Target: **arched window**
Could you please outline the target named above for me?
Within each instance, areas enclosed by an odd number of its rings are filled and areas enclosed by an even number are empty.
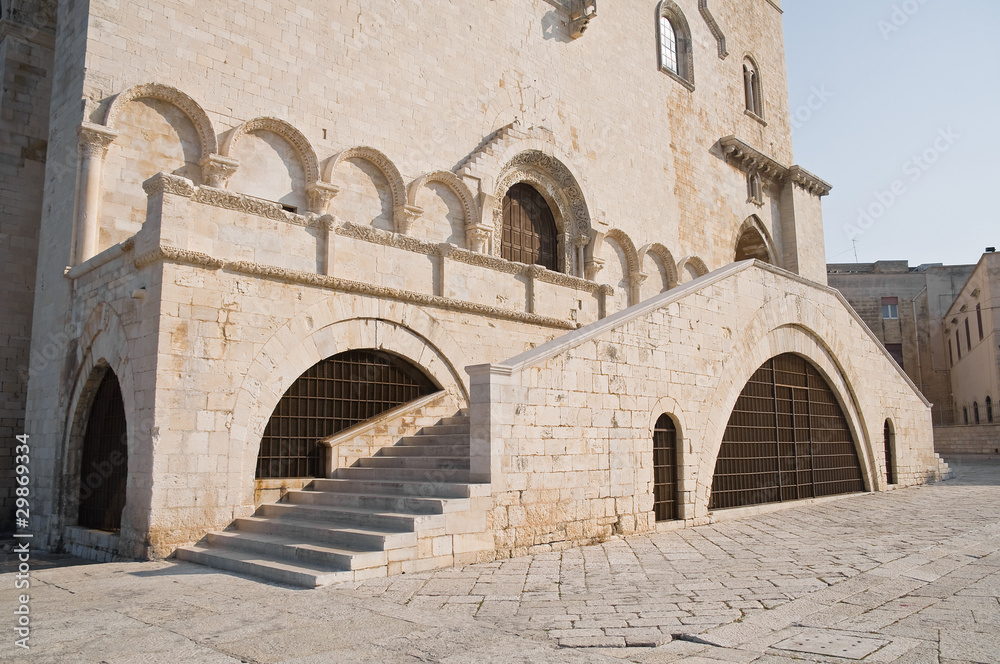
[[[894,434],[891,422],[887,419],[884,426],[884,443],[885,465],[887,484],[896,484],[894,457]]]
[[[89,413],[83,445],[80,474],[80,497],[78,517],[78,525],[95,529],[115,532],[120,530],[122,513],[126,499],[128,455],[127,446],[127,425],[122,395],[118,379],[114,372],[108,368],[96,392]]]
[[[530,264],[538,264],[554,271],[558,271],[557,246],[557,230],[552,212],[542,195],[530,185],[522,182],[512,186],[504,196],[502,209],[503,219],[501,242],[501,255],[504,259]]]
[[[687,22],[679,7],[671,0],[663,0],[658,7],[657,22],[659,53],[659,66],[661,71],[676,79],[692,91],[694,87],[693,60],[690,29]]]
[[[987,423],[993,423],[994,420],[993,415],[993,410],[991,397],[987,395],[985,403],[986,407]]]
[[[969,425],[969,419],[968,410],[967,406],[963,406],[963,421],[965,425]]]
[[[289,388],[278,403],[267,424],[261,441],[256,473],[258,479],[297,478],[320,477],[325,469],[321,456],[323,439],[376,416],[398,406],[436,391],[434,384],[417,368],[402,358],[382,351],[366,349],[347,351],[321,361],[300,376]]]
[[[810,362],[798,355],[782,354],[769,360],[755,372],[737,400],[725,430],[714,473],[710,503],[712,510],[865,491],[863,475],[853,435],[835,394],[825,379]]]
[[[763,103],[759,72],[757,66],[750,57],[744,58],[743,72],[746,110],[753,114],[759,119],[763,119]]]
[[[979,406],[978,402],[973,402],[973,418],[976,425],[980,424],[980,417]]]
[[[654,428],[653,443],[654,501],[654,512],[656,521],[665,521],[677,519],[677,485],[677,433],[675,425],[671,417],[664,413],[658,419]]]
[[[751,170],[747,175],[748,202],[759,206],[763,206],[762,180],[759,172],[755,170]]]

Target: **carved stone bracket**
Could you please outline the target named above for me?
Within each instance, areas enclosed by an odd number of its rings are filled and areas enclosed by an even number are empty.
[[[407,235],[413,223],[423,215],[423,208],[407,204],[394,207],[393,218],[397,233]]]
[[[323,216],[327,211],[330,202],[340,191],[339,187],[325,182],[317,182],[308,186],[306,191],[308,199],[308,203],[309,211]]]
[[[589,27],[589,23],[597,16],[597,0],[574,0],[574,9],[571,14],[570,19],[570,34],[573,39],[579,39]]]
[[[789,181],[817,196],[825,196],[832,190],[832,186],[799,166],[785,166],[735,136],[728,136],[720,139],[719,143],[727,159],[733,161],[740,169],[749,174],[755,172],[778,184],[782,184]]]
[[[84,123],[78,128],[79,143],[81,154],[87,157],[97,157],[102,159],[106,154],[109,147],[118,136],[118,131],[104,126],[88,123]]]
[[[161,172],[144,181],[142,185],[147,197],[151,197],[160,194],[167,193],[190,198],[196,194],[197,189],[191,180],[186,178]]]
[[[239,167],[239,161],[225,157],[218,154],[209,154],[201,160],[202,175],[204,181],[207,186],[218,188],[225,188],[228,184],[229,180]]]

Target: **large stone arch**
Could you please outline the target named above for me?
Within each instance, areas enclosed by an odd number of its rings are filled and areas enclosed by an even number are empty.
[[[155,99],[169,103],[180,109],[190,120],[198,133],[201,144],[201,158],[204,159],[218,151],[218,141],[210,119],[202,107],[190,96],[176,88],[156,83],[147,83],[134,86],[120,93],[113,100],[106,111],[104,125],[113,130],[118,130],[118,119],[124,107],[128,102],[144,98]]]
[[[275,332],[253,359],[238,390],[233,411],[230,458],[240,460],[238,494],[230,498],[233,505],[252,506],[254,470],[262,434],[273,409],[290,385],[303,373],[318,362],[343,351],[360,348],[374,348],[395,353],[421,369],[450,394],[459,408],[469,404],[469,388],[459,369],[467,363],[465,353],[435,319],[420,308],[402,303],[376,301],[356,296],[345,300],[322,301],[306,309]]]
[[[879,436],[874,436],[855,389],[861,374],[853,365],[850,350],[839,339],[835,325],[803,298],[781,298],[764,305],[739,332],[739,337],[723,366],[709,410],[705,417],[701,451],[701,462],[697,469],[696,514],[700,517],[707,516],[714,469],[730,414],[750,377],[768,360],[783,353],[793,353],[808,359],[819,371],[835,393],[854,437],[866,488],[872,490],[879,486],[876,451],[872,446],[874,440],[880,440],[882,420],[878,420]]]
[[[128,479],[125,508],[123,512],[118,552],[123,556],[140,557],[146,554],[145,541],[149,526],[148,518],[151,495],[147,478],[152,472],[152,449],[144,433],[153,427],[146,414],[152,411],[137,401],[138,391],[129,356],[131,341],[119,316],[110,304],[103,302],[96,306],[82,327],[77,349],[77,367],[73,378],[63,442],[61,475],[63,479],[58,500],[58,527],[74,522],[80,488],[79,472],[84,436],[92,403],[98,387],[108,368],[114,371],[120,383],[127,423]]]

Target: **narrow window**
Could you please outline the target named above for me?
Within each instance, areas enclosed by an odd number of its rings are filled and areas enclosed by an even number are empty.
[[[903,358],[903,345],[898,343],[896,344],[886,344],[885,346],[892,357],[900,367],[905,369]]]
[[[978,326],[979,339],[981,342],[984,338],[984,334],[983,323],[982,317],[981,304],[977,304],[976,307],[977,320]]]
[[[971,338],[969,321],[968,316],[964,322],[965,331],[967,342],[967,347],[971,352]]]
[[[987,422],[992,424],[994,420],[993,415],[993,409],[991,397],[987,395],[985,402],[986,408]]]
[[[763,205],[762,182],[760,174],[755,170],[753,170],[748,173],[747,179],[748,197],[748,202],[759,206]]]
[[[953,349],[953,345],[950,338],[948,343],[949,357],[949,362],[950,366],[954,366],[955,363]]]
[[[964,424],[968,425],[969,423],[968,407],[963,406],[963,418]]]
[[[978,402],[973,402],[973,415],[975,424],[980,424],[980,419],[979,406]]]
[[[956,329],[955,334],[955,340],[957,351],[958,359],[961,360],[962,356],[962,351],[960,343],[960,339],[959,330]]]
[[[885,465],[887,484],[896,484],[893,450],[894,446],[894,435],[890,421],[886,420],[884,427],[884,443]]]
[[[743,67],[743,72],[746,110],[751,113],[759,119],[763,119],[763,104],[760,81],[758,70],[754,62],[749,57],[744,60]]]
[[[660,20],[660,66],[678,75],[678,62],[677,41],[676,32],[672,23],[669,18],[661,15]]]
[[[881,297],[882,311],[882,319],[898,319],[898,297]]]

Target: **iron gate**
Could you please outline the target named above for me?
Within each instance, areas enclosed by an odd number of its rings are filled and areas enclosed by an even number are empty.
[[[257,479],[320,477],[324,469],[321,440],[403,404],[436,391],[436,387],[420,370],[396,355],[376,350],[351,350],[321,361],[302,374],[285,393],[273,412],[262,437],[256,472]]]
[[[885,464],[887,484],[896,484],[893,450],[894,444],[894,436],[890,421],[886,420],[884,427],[884,444]]]
[[[658,419],[654,428],[653,443],[654,501],[654,512],[656,521],[665,521],[677,519],[677,443],[676,428],[671,418],[664,413]]]
[[[127,424],[120,386],[116,374],[109,368],[99,385],[89,412],[83,445],[81,462],[78,525],[96,529],[115,532],[120,530],[122,513],[125,504],[128,460],[127,445]]]
[[[807,360],[794,354],[783,354],[768,361],[752,377],[737,400],[726,429],[715,469],[710,508],[719,509],[864,491],[861,467],[854,441],[845,417],[829,384]]]

